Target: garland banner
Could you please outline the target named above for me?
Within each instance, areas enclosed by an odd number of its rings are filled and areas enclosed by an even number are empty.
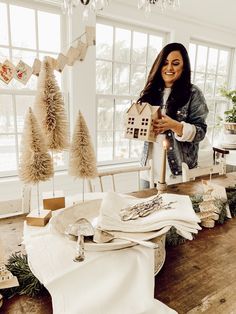
[[[86,56],[88,47],[91,46],[96,45],[96,41],[95,26],[85,26],[85,32],[75,40],[73,41],[74,45],[69,48],[66,54],[59,53],[57,59],[50,57],[53,68],[61,73],[66,65],[70,66],[74,65],[75,61],[84,61]],[[8,84],[12,79],[16,79],[24,85],[26,85],[31,76],[34,75],[38,76],[41,68],[41,61],[35,57],[32,67],[28,65],[28,64],[21,60],[19,62],[15,67],[13,63],[6,59],[3,63],[0,63],[0,78],[4,83]],[[82,41],[82,37],[85,37],[85,41]]]

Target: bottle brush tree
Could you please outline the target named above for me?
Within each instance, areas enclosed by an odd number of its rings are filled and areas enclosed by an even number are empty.
[[[41,70],[39,76],[38,82],[37,93],[35,99],[34,108],[36,116],[44,132],[46,137],[46,141],[48,148],[52,153],[52,159],[54,152],[60,152],[68,148],[69,144],[69,136],[68,121],[63,98],[62,94],[59,87],[55,76],[51,57],[46,57],[42,63]],[[54,193],[54,176],[53,178],[53,195]]]
[[[70,148],[69,161],[69,174],[78,178],[83,178],[83,201],[84,199],[84,179],[90,179],[94,178],[98,175],[97,170],[95,153],[92,142],[86,122],[83,116],[79,110],[77,119],[75,125],[71,144]]]
[[[48,151],[45,139],[40,129],[40,127],[34,114],[30,107],[29,110],[25,118],[21,144],[21,153],[19,169],[19,177],[24,183],[37,184],[41,181],[45,181],[49,179],[53,176],[53,166],[52,159]],[[39,204],[39,195],[38,197],[38,206]]]

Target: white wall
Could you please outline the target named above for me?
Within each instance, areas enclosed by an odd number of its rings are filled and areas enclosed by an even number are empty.
[[[123,4],[113,0],[107,8],[99,14],[106,18],[113,18],[119,21],[138,25],[168,32],[170,41],[182,42],[187,48],[191,38],[203,40],[228,46],[235,49],[236,47],[236,33],[230,30],[207,24],[206,22],[200,22],[200,18],[196,20],[181,17],[178,12],[172,12],[168,11],[162,14],[157,13],[153,13],[147,18],[145,18],[143,11],[138,10],[136,6],[137,2],[128,2],[134,5]],[[85,61],[76,63],[72,68],[67,70],[69,73],[68,85],[70,92],[69,94],[71,122],[75,120],[79,108],[84,115],[91,133],[93,139],[95,144],[96,130],[96,114],[95,91],[95,46],[88,49]],[[6,207],[6,203],[11,209],[13,204],[18,207],[21,196],[21,190],[22,186],[16,177],[8,180],[6,179],[0,181],[0,214]],[[82,21],[82,16],[81,5],[75,11],[69,24],[70,36],[69,41],[72,41],[80,36],[84,31],[85,24],[91,25],[95,25],[95,16],[90,15],[90,20],[86,23]],[[64,190],[66,195],[77,193],[82,190],[81,180],[75,181],[65,173],[56,175],[55,180],[56,189]],[[126,179],[120,178],[120,188],[125,192],[124,185],[126,185],[128,190],[135,189],[136,185],[133,175]],[[39,184],[41,192],[51,190],[51,182]],[[232,70],[233,76],[232,87],[236,86],[236,62],[233,63]],[[33,198],[35,203],[36,192],[33,191]],[[5,201],[17,200],[13,203]]]

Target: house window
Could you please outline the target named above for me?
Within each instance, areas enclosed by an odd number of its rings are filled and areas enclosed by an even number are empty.
[[[230,66],[232,59],[232,49],[230,48],[194,40],[191,40],[189,47],[189,52],[192,71],[192,81],[203,91],[209,108],[209,112],[207,120],[208,128],[208,137],[213,145],[216,138],[216,141],[220,131],[219,122],[219,117],[224,117],[224,112],[228,107],[228,102],[220,95],[220,88],[223,86],[229,86],[230,72]]]
[[[103,164],[135,161],[140,159],[143,142],[139,141],[133,141],[124,138],[124,114],[133,102],[138,98],[139,94],[144,87],[147,76],[154,61],[157,55],[166,42],[167,33],[156,32],[152,30],[142,28],[134,27],[105,20],[99,20],[96,26],[96,84],[97,106],[97,158],[99,163]],[[128,130],[136,136],[136,130]],[[130,117],[129,126],[134,124]]]
[[[48,55],[57,58],[61,45],[61,13],[59,9],[45,6],[41,6],[27,3],[17,1],[17,5],[10,2],[5,3],[0,1],[0,63],[3,63],[7,58],[16,66],[21,59],[30,66],[32,66],[35,58],[42,60],[44,56]],[[23,131],[24,117],[25,113],[29,106],[33,105],[36,92],[37,78],[33,74],[25,86],[13,78],[8,85],[0,80],[0,177],[8,176],[17,174],[19,161],[21,136]],[[56,154],[55,159],[56,170],[65,165],[65,154]],[[61,74],[55,72],[59,85],[61,85]]]

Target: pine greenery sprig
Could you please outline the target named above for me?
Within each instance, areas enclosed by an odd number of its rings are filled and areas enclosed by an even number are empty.
[[[176,246],[185,242],[186,242],[186,239],[182,237],[182,236],[178,234],[175,227],[171,227],[171,229],[167,232],[166,237],[166,245],[169,246]]]
[[[227,187],[226,190],[229,206],[232,217],[236,217],[236,186],[231,186],[233,187]]]
[[[2,296],[3,294],[5,298],[9,298],[12,297],[17,294],[21,295],[24,294],[33,297],[42,293],[45,288],[40,282],[33,274],[30,269],[28,263],[27,255],[17,252],[18,253],[13,253],[9,258],[7,262],[6,267],[13,275],[17,277],[20,286],[7,289],[5,289],[1,290]]]
[[[199,204],[203,201],[203,196],[199,194],[191,196],[190,197],[194,211],[197,213],[200,212]]]

